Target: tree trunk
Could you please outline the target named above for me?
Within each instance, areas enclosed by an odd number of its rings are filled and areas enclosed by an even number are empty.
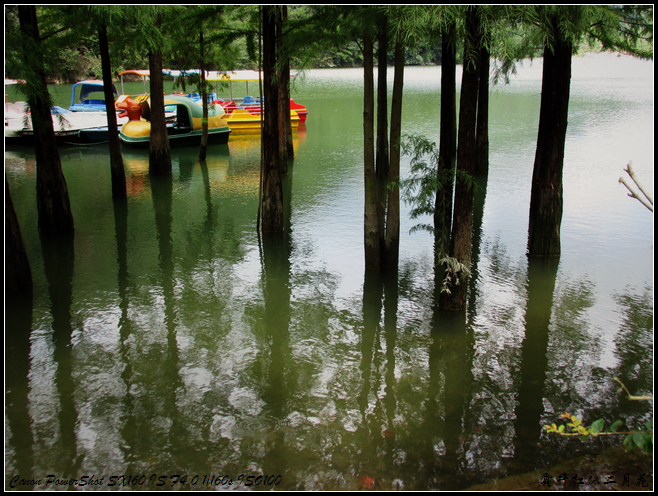
[[[36,10],[36,6],[19,6],[19,20],[24,42],[23,47],[23,56],[27,71],[31,76],[26,85],[34,135],[37,170],[37,195],[38,223],[40,234],[49,237],[67,235],[73,235],[74,225],[67,186],[63,173],[55,138],[52,120],[50,98],[46,82]]]
[[[31,290],[32,286],[32,278],[30,266],[20,228],[11,197],[7,179],[5,175],[5,291],[12,293],[23,290]]]
[[[466,46],[464,52],[464,60],[460,101],[457,159],[457,169],[473,176],[475,161],[475,140],[478,86],[478,69],[479,47],[470,47]],[[470,268],[472,246],[471,241],[473,218],[473,187],[462,179],[457,178],[455,190],[454,213],[450,250],[450,255],[455,258],[466,267]],[[467,285],[465,280],[461,280],[459,286],[453,282],[450,295],[444,300],[445,309],[461,310],[465,309]],[[467,36],[476,41],[479,21],[476,7],[469,7],[466,22]]]
[[[380,270],[381,266],[381,251],[377,202],[377,183],[375,169],[374,144],[374,92],[373,69],[373,42],[371,36],[366,33],[363,38],[364,52],[364,112],[363,116],[364,134],[364,176],[365,196],[364,219],[364,235],[365,263],[366,269]]]
[[[554,48],[545,47],[537,146],[533,174],[530,206],[528,252],[529,256],[546,257],[556,257],[560,255],[560,230],[563,208],[563,194],[562,179],[565,143],[567,127],[571,72],[572,45],[560,36],[557,26],[557,21],[554,21]]]
[[[208,106],[207,89],[205,75],[205,55],[203,33],[203,29],[201,26],[200,37],[200,83],[201,87],[200,89],[203,109],[202,122],[202,131],[199,155],[199,160],[202,161],[206,160],[208,141]]]
[[[110,56],[106,25],[101,25],[98,31],[102,70],[104,85],[104,96],[106,104],[109,144],[111,174],[112,194],[113,198],[125,198],[127,194],[126,182],[124,166],[121,151],[121,146],[118,133],[116,112],[114,104],[114,91],[112,81]]]
[[[399,201],[401,121],[404,71],[404,49],[401,41],[397,39],[395,47],[395,67],[391,116],[391,136],[390,140],[391,146],[389,172],[388,194],[386,224],[386,267],[397,267],[398,263],[399,253],[400,215]]]
[[[376,171],[378,200],[377,204],[378,214],[378,227],[380,235],[380,246],[383,250],[386,244],[385,233],[385,216],[387,196],[386,188],[389,165],[388,122],[387,74],[387,61],[388,39],[387,16],[383,15],[379,19],[378,32],[379,42],[378,59],[377,102],[377,117],[376,156],[375,167]],[[384,252],[381,257],[385,257]]]
[[[264,119],[263,91],[262,70],[262,43],[263,33],[262,29],[263,7],[262,5],[258,7],[258,62],[259,84],[260,110],[261,145],[259,176],[258,207],[257,212],[256,229],[259,234],[260,232],[263,197],[262,197],[264,178],[264,149],[262,141],[263,137]]]
[[[150,120],[151,126],[150,130],[149,153],[149,173],[156,175],[168,175],[172,173],[172,166],[169,141],[166,126],[164,110],[164,94],[162,67],[162,50],[153,51],[152,49],[149,53],[149,66],[151,83],[150,108]]]
[[[287,20],[287,6],[276,6],[279,13],[277,20],[277,60],[281,60],[281,69],[279,75],[279,96],[278,100],[279,108],[279,139],[280,163],[282,170],[282,174],[288,174],[288,159],[294,158],[294,152],[290,111],[290,70],[289,57],[284,51],[283,41],[284,35],[284,24]]]
[[[263,52],[264,100],[267,104],[263,117],[264,119],[261,140],[263,167],[262,229],[263,232],[282,232],[284,228],[283,201],[279,147],[279,106],[277,105],[279,89],[277,83],[275,70],[276,64],[276,8],[272,6],[263,6]]]
[[[443,179],[441,188],[437,190],[435,205],[434,224],[437,240],[437,248],[442,259],[448,249],[451,228],[454,176],[454,171],[456,156],[457,125],[456,110],[456,61],[455,30],[454,25],[442,33],[441,91],[440,138],[438,177]]]
[[[488,174],[488,160],[489,146],[488,129],[489,87],[490,55],[487,47],[482,47],[480,51],[478,97],[475,153],[476,154],[474,175],[484,175]]]

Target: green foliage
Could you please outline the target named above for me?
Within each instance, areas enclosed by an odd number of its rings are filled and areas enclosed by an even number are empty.
[[[433,215],[435,219],[443,219],[446,215],[446,206],[442,204],[436,205],[437,193],[445,188],[452,188],[454,176],[465,182],[468,188],[478,186],[471,175],[463,171],[456,170],[454,166],[450,168],[439,167],[440,156],[437,145],[421,135],[403,135],[400,145],[402,154],[411,157],[409,178],[401,181],[401,195],[406,204],[411,205],[410,218],[415,219],[425,215]],[[452,284],[459,285],[468,279],[470,272],[467,266],[461,263],[456,258],[446,255],[450,235],[444,229],[425,223],[418,223],[410,229],[410,234],[422,230],[427,231],[434,235],[436,240],[438,263],[445,266],[445,277],[442,284],[441,292],[451,294],[450,288]]]
[[[459,285],[467,280],[470,276],[470,271],[468,267],[460,262],[454,257],[445,256],[439,260],[440,265],[445,265],[445,277],[442,283],[441,293],[451,294],[450,288],[453,281],[455,285]]]
[[[604,431],[604,419],[599,419],[592,423],[590,427],[586,428],[578,417],[565,412],[560,416],[569,420],[569,422],[566,426],[553,424],[543,426],[548,433],[555,433],[564,436],[580,436],[583,441],[590,436],[594,437],[612,435],[626,435],[623,442],[627,452],[637,446],[642,449],[647,453],[653,453],[653,420],[648,420],[642,430],[638,431],[630,431],[622,432],[617,430],[623,423],[620,419],[610,425],[608,429]],[[565,427],[570,427],[571,431],[567,431]]]
[[[570,422],[566,425],[558,425],[555,423],[543,426],[548,433],[553,433],[565,436],[581,436],[581,440],[585,440],[590,436],[594,437],[612,435],[626,435],[623,442],[627,452],[637,446],[642,449],[647,453],[653,453],[653,420],[651,419],[644,423],[644,429],[632,431],[617,431],[623,425],[623,421],[617,420],[604,431],[604,419],[599,419],[592,423],[589,428],[584,427],[582,420],[576,416],[565,412],[561,416]],[[617,392],[626,391],[629,400],[653,400],[653,397],[631,395],[621,381],[616,377],[613,379],[622,386]],[[571,427],[570,431],[566,431],[566,427]]]
[[[401,182],[401,196],[405,203],[411,205],[410,218],[416,219],[424,215],[434,215],[436,192],[447,186],[449,181],[454,173],[454,168],[449,176],[439,177],[438,167],[439,159],[438,149],[435,143],[430,141],[422,135],[403,135],[400,143],[401,155],[411,156],[410,167],[410,177]],[[419,230],[426,230],[434,234],[434,227],[424,224],[419,224],[411,228],[410,234]]]
[[[653,453],[653,419],[646,421],[644,430],[628,434],[624,440],[624,445],[626,446],[626,450],[629,451],[636,446],[642,449],[647,453]]]
[[[477,187],[473,177],[465,171],[456,170],[454,166],[450,168],[439,167],[440,156],[437,144],[420,135],[403,135],[401,141],[401,154],[411,157],[409,178],[401,181],[401,190],[402,198],[406,204],[411,205],[410,218],[416,219],[424,215],[432,215],[439,218],[444,218],[446,214],[444,205],[436,205],[436,199],[437,193],[445,188],[452,188],[455,176],[466,183],[467,188]],[[410,234],[423,229],[433,234],[438,234],[433,226],[426,224],[418,224],[410,229]],[[439,252],[446,252],[448,239],[439,239],[440,247]]]

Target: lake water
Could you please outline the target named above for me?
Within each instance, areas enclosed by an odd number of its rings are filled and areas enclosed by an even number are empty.
[[[294,134],[296,156],[285,184],[287,234],[257,238],[256,227],[260,143],[257,136],[232,137],[228,145],[210,147],[207,162],[199,163],[196,148],[172,149],[173,178],[149,178],[148,153],[123,149],[128,186],[128,202],[112,202],[107,145],[59,148],[76,227],[74,243],[41,242],[37,231],[35,159],[29,147],[5,150],[5,170],[33,272],[33,301],[5,299],[5,488],[12,478],[103,478],[103,488],[124,474],[138,490],[166,480],[168,487],[236,489],[252,481],[251,489],[354,489],[374,487],[378,489],[460,489],[494,478],[541,469],[584,453],[596,453],[617,440],[565,438],[545,434],[543,425],[559,421],[564,410],[582,417],[587,425],[599,418],[624,421],[634,429],[652,417],[652,404],[626,401],[611,378],[619,377],[634,394],[653,394],[653,216],[617,182],[629,160],[643,184],[653,195],[653,63],[614,56],[574,58],[565,159],[562,256],[554,262],[529,263],[526,254],[529,204],[541,89],[541,60],[525,61],[509,85],[492,89],[490,105],[490,171],[486,187],[476,200],[472,283],[466,313],[447,314],[437,311],[432,238],[426,233],[407,234],[415,222],[402,210],[399,270],[383,275],[363,271],[362,69],[311,70],[295,85],[293,96],[310,110],[307,122]],[[403,134],[423,134],[438,142],[440,67],[409,67],[405,69]],[[71,86],[59,86],[55,103],[68,108]],[[403,158],[402,176],[409,171],[408,157]],[[173,476],[188,476],[183,487]]]

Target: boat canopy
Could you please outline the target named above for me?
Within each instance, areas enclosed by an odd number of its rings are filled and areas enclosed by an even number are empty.
[[[149,77],[151,71],[147,70],[126,70],[119,73],[119,77],[124,75],[129,74],[137,75],[143,77]]]
[[[234,82],[245,82],[247,95],[249,94],[249,82],[257,82],[264,78],[262,71],[248,70],[237,70],[235,71],[206,71],[206,81],[224,81],[229,82],[230,99],[233,100],[232,93],[232,88],[230,84]],[[197,75],[201,73],[200,69],[175,70],[169,69],[163,69],[163,74],[176,78],[194,74]],[[146,94],[146,80],[150,75],[149,70],[127,70],[118,74],[121,78],[122,93],[124,93],[123,86],[123,75],[130,74],[141,76],[144,81],[144,91]],[[291,78],[296,76],[291,74]]]
[[[164,104],[166,109],[176,105],[176,120],[179,124],[188,125],[194,130],[201,130],[203,119],[203,108],[200,104],[185,96],[171,94],[164,96]],[[227,124],[223,119],[225,112],[223,108],[219,105],[213,105],[208,107],[208,125],[209,129],[225,127]]]
[[[82,103],[91,93],[100,92],[104,92],[104,82],[101,80],[87,80],[76,83],[73,87],[74,88],[80,85],[81,89],[80,90],[79,103]],[[113,85],[114,94],[118,96],[118,92],[115,86]]]
[[[144,92],[147,93],[146,88],[146,79],[148,79],[150,74],[150,70],[126,70],[119,73],[121,84],[121,90],[122,94],[125,94],[123,83],[123,76],[128,74],[135,75],[142,77],[144,84]]]
[[[200,104],[185,96],[169,94],[164,96],[164,102],[165,106],[172,105],[183,105],[188,108],[191,116],[196,119],[202,119],[203,115],[203,108]],[[208,114],[210,118],[215,116],[220,117],[224,115],[224,109],[219,105],[215,105],[208,108]]]
[[[198,75],[202,72],[198,69],[182,70],[180,70],[163,69],[163,74],[168,75],[175,78],[183,76],[186,76],[194,74],[194,75]]]
[[[206,81],[222,81],[249,82],[258,81],[263,75],[263,71],[245,70],[239,70],[235,71],[206,71]],[[163,69],[163,74],[173,77],[178,77],[195,74],[200,74],[200,69],[191,69],[181,70]],[[138,75],[143,78],[147,78],[151,75],[149,70],[126,70],[118,74],[121,76],[128,74]]]
[[[94,93],[104,93],[104,84],[102,80],[84,80],[73,85],[72,90],[70,109],[81,110],[104,110],[104,94],[102,98],[89,99],[89,96]],[[116,87],[113,83],[113,91],[115,96],[118,96],[118,92]],[[76,94],[78,86],[80,88],[79,93],[78,100],[76,103]],[[100,106],[98,109],[91,107]],[[82,104],[86,105],[84,107],[80,106]]]
[[[206,81],[219,81],[242,82],[250,82],[259,81],[259,79],[263,79],[263,72],[261,72],[250,70],[240,70],[236,71],[207,71]]]

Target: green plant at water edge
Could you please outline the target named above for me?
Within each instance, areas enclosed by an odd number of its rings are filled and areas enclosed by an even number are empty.
[[[560,416],[570,421],[566,426],[553,424],[543,426],[548,433],[555,433],[564,436],[581,436],[581,440],[586,440],[589,436],[593,437],[615,435],[626,435],[623,443],[626,447],[626,451],[630,451],[635,446],[642,448],[647,453],[653,453],[653,420],[651,419],[646,422],[643,429],[634,431],[618,431],[619,427],[623,424],[623,421],[617,420],[604,431],[604,419],[599,419],[592,423],[590,427],[586,428],[578,417],[565,412]],[[630,400],[653,400],[653,397],[645,396],[633,396],[619,379],[615,377],[614,380],[622,386],[617,392],[624,390],[627,394]],[[566,431],[566,427],[571,427],[570,431]]]
[[[445,256],[439,260],[439,263],[446,266],[445,273],[445,278],[442,284],[441,293],[451,294],[450,287],[453,279],[456,285],[460,285],[460,283],[466,281],[470,275],[470,271],[468,267],[461,263],[454,257]]]

